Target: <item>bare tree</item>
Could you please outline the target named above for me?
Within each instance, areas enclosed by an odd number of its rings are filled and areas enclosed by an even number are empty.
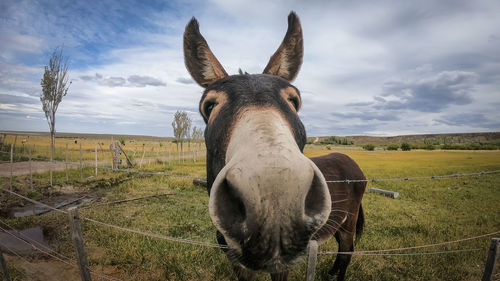
[[[195,142],[199,142],[201,145],[201,143],[203,140],[203,130],[200,128],[196,128],[198,127],[194,126],[192,132],[191,136],[193,141]]]
[[[177,150],[179,150],[178,148],[179,142],[181,145],[181,151],[183,151],[183,143],[184,139],[188,139],[190,137],[190,133],[191,125],[192,121],[191,120],[185,111],[177,111],[174,116],[174,120],[172,121],[172,125],[177,145]]]
[[[41,80],[42,93],[41,93],[40,98],[44,112],[49,126],[51,137],[51,151],[50,160],[52,163],[53,159],[55,146],[55,128],[56,120],[55,115],[62,98],[67,94],[69,86],[68,83],[68,58],[63,56],[63,47],[56,47],[51,56],[48,66],[45,66],[44,76]],[[52,182],[52,176],[51,178],[51,184]]]

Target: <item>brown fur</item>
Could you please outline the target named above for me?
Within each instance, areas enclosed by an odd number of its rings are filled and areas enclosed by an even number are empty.
[[[262,73],[269,74],[278,76],[290,82],[294,80],[299,70],[302,63],[303,51],[303,43],[302,30],[299,19],[296,14],[292,12],[288,17],[288,30],[281,44],[278,49],[273,55]]]
[[[292,87],[288,87],[282,90],[281,89],[280,94],[284,100],[288,103],[291,109],[296,113],[300,110],[301,106],[301,101],[300,94]],[[296,104],[293,103],[295,102]]]
[[[228,76],[228,75],[222,66],[211,51],[206,41],[199,31],[199,25],[196,19],[194,17],[186,28],[184,35],[184,43],[185,65],[193,78],[201,87],[206,87],[216,81]]]
[[[348,252],[354,250],[354,238],[355,232],[357,239],[362,235],[364,224],[364,217],[361,202],[366,186],[366,182],[355,182],[329,183],[327,182],[332,202],[332,210],[326,224],[315,234],[314,239],[319,241],[323,241],[335,234],[339,247],[339,252]],[[346,155],[338,153],[331,154],[311,159],[323,173],[326,181],[353,179],[365,179],[364,174],[354,160]],[[334,265],[328,274],[340,280],[343,280],[351,257],[350,255],[338,255]]]
[[[216,91],[212,90],[212,91],[207,92],[206,96],[200,104],[200,112],[204,118],[208,119],[208,123],[212,123],[213,121],[217,116],[220,110],[225,104],[227,101],[227,93],[220,91]],[[215,105],[209,117],[208,116],[208,115],[204,110],[204,105],[206,102],[210,102],[215,103]]]

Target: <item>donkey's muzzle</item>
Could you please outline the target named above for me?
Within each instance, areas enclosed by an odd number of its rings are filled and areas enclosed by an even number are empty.
[[[256,165],[253,161],[230,161],[219,173],[211,189],[209,208],[212,220],[217,228],[224,236],[230,250],[229,258],[253,270],[281,271],[289,267],[299,260],[305,253],[308,244],[312,236],[327,220],[331,210],[331,198],[324,177],[315,164],[301,154],[293,156],[289,155],[280,159],[264,157],[260,158],[260,164]]]

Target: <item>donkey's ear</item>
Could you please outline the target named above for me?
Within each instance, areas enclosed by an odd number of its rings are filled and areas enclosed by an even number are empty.
[[[184,34],[184,58],[186,67],[194,80],[201,86],[205,88],[214,82],[228,75],[210,49],[206,41],[199,31],[199,25],[197,20],[193,17],[186,27]]]
[[[288,30],[281,44],[276,52],[274,53],[263,72],[265,74],[269,74],[279,76],[290,82],[294,80],[298,73],[302,63],[303,51],[303,43],[302,30],[298,16],[292,11],[288,17]]]

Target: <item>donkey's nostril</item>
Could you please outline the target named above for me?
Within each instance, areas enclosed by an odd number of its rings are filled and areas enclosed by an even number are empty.
[[[215,214],[218,218],[222,227],[225,229],[230,230],[235,227],[240,225],[245,221],[246,217],[246,212],[244,203],[237,189],[238,188],[233,187],[227,179],[226,179],[221,182],[220,186],[216,189],[216,193],[212,195],[216,198],[217,202],[215,210]]]
[[[329,211],[331,206],[328,205],[330,201],[329,198],[330,197],[326,184],[318,174],[316,170],[309,190],[306,196],[305,201],[305,214],[309,217],[316,221],[315,223],[321,224],[324,217],[329,215]]]

